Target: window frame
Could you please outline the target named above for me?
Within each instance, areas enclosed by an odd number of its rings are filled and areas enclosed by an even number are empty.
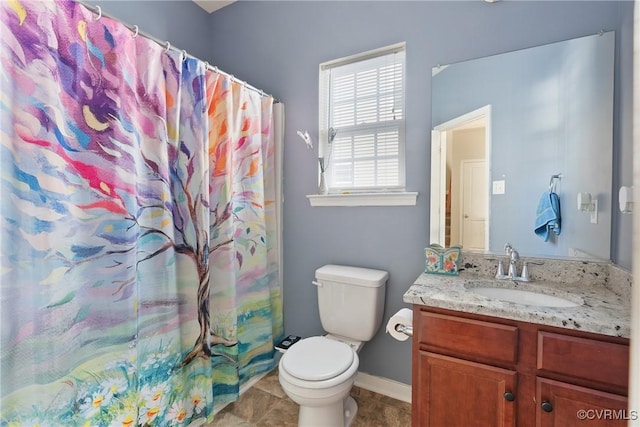
[[[331,177],[328,173],[325,178],[328,182],[330,195],[385,193],[404,193],[406,188],[406,59],[406,42],[402,42],[346,57],[324,62],[319,65],[319,157],[324,157],[328,153],[330,121],[331,70],[336,68],[359,63],[364,61],[398,53],[402,53],[402,90],[400,95],[402,99],[402,117],[393,121],[358,124],[343,127],[337,136],[353,136],[368,130],[375,129],[374,135],[384,132],[385,128],[398,132],[397,161],[397,177],[398,181],[396,185],[377,185],[365,187],[361,186],[338,186],[331,182]],[[372,157],[376,166],[380,156],[376,152]],[[334,159],[330,158],[330,168]],[[375,174],[376,181],[380,175]],[[373,147],[377,147],[377,140]],[[318,170],[318,178],[320,175],[320,170]],[[350,159],[353,163],[354,156]],[[381,110],[376,109],[377,114]]]

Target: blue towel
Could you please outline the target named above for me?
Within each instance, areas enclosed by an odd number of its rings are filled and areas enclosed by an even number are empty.
[[[545,242],[549,240],[550,233],[553,231],[555,235],[559,235],[561,230],[561,221],[560,204],[558,196],[555,192],[546,191],[540,199],[536,213],[535,226],[534,230],[535,234],[542,238]]]

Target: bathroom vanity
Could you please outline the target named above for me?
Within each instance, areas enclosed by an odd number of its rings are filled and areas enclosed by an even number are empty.
[[[603,264],[555,261],[547,263],[548,270],[560,269],[567,273],[566,282],[535,281],[527,283],[490,279],[475,268],[469,268],[458,276],[421,275],[404,295],[404,301],[413,304],[413,425],[423,427],[454,426],[549,426],[568,427],[580,425],[597,426],[622,426],[637,414],[627,411],[627,398],[629,355],[629,299],[622,293],[611,290],[611,265]],[[548,307],[545,300],[528,304],[504,301],[476,293],[475,288],[492,286],[498,289],[525,290],[532,293],[555,297],[568,303],[560,307]]]

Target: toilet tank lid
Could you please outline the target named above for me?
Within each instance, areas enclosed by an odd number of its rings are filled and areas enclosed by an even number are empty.
[[[315,273],[316,279],[357,285],[371,287],[379,287],[384,285],[389,277],[388,272],[384,271],[366,268],[338,265],[326,265],[317,269]]]

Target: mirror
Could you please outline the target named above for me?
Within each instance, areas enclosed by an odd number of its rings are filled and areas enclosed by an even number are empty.
[[[614,53],[614,32],[600,34],[433,68],[432,73],[432,93],[431,242],[446,246],[462,244],[463,250],[503,254],[505,242],[509,242],[524,256],[610,260],[611,221]],[[549,220],[538,214],[540,201],[550,189],[558,196],[560,216],[559,234],[551,230],[547,240],[534,232],[537,220]],[[579,193],[589,193],[594,203],[578,208]]]

